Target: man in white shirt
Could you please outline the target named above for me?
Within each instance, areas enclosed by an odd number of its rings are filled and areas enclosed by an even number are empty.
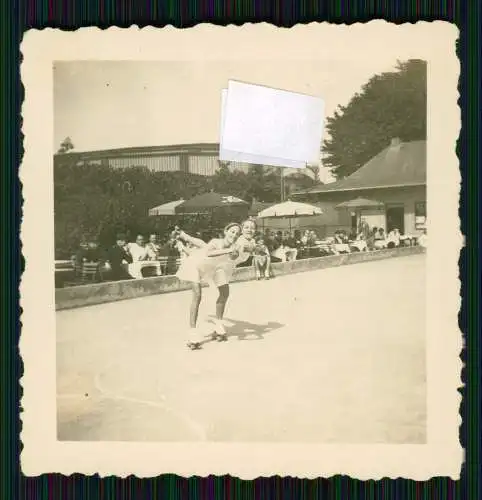
[[[160,252],[160,246],[157,242],[157,235],[153,233],[149,237],[149,241],[147,245],[146,246],[148,258],[150,260],[155,261],[159,260]]]
[[[148,251],[146,247],[144,238],[142,235],[138,235],[134,243],[129,243],[128,248],[129,252],[131,255],[134,262],[144,261],[148,259]]]

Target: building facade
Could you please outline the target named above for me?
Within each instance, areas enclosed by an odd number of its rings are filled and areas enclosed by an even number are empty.
[[[164,146],[124,148],[94,151],[80,152],[71,151],[54,155],[54,162],[60,166],[63,162],[74,163],[80,166],[90,164],[107,166],[118,169],[123,169],[137,167],[142,167],[154,172],[175,172],[180,171],[194,175],[213,176],[221,166],[219,159],[219,143],[202,143],[200,144],[187,144]],[[308,177],[313,182],[314,176],[312,171],[308,169],[283,169],[283,187],[286,196],[306,186]],[[227,162],[227,167],[231,170],[240,170],[247,173],[251,165],[238,162]],[[265,169],[273,171],[274,167],[265,167]]]
[[[214,175],[219,166],[218,158],[219,144],[187,144],[181,145],[142,147],[136,147],[82,152],[76,152],[72,151],[66,154],[58,154],[54,156],[54,161],[60,162],[65,160],[74,161],[77,165],[90,164],[104,165],[116,168],[144,167],[156,172],[164,172],[181,171],[194,174],[208,176]]]
[[[318,204],[321,208],[325,207],[333,220],[324,220],[325,224],[343,227],[350,231],[356,227],[361,219],[365,220],[370,227],[382,227],[387,232],[395,228],[399,229],[402,234],[420,234],[425,227],[427,214],[426,175],[426,141],[416,141],[403,143],[397,139],[393,139],[391,145],[385,149],[353,174],[342,180],[292,194],[294,199]],[[380,208],[369,208],[333,210],[338,204],[359,198],[381,202]]]
[[[198,175],[213,176],[220,167],[218,143],[201,143],[199,144],[188,144],[146,147],[137,147],[81,152],[72,151],[54,155],[54,162],[61,162],[66,160],[73,161],[78,165],[89,164],[95,164],[104,165],[116,168],[145,167],[152,171],[163,172],[181,171]],[[250,165],[237,162],[229,162],[227,167],[247,171]],[[309,170],[303,173],[310,176]]]

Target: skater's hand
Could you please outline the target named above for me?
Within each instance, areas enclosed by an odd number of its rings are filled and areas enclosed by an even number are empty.
[[[254,250],[256,246],[256,243],[253,241],[251,241],[245,245],[243,249],[245,253],[252,253]]]
[[[249,240],[251,241],[239,241],[237,247],[240,251],[240,252],[247,253],[251,253],[254,251],[256,244],[253,240]]]
[[[237,249],[233,249],[230,253],[230,256],[231,260],[236,260],[239,256],[239,251]]]

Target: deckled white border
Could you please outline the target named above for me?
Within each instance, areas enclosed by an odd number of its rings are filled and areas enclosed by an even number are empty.
[[[382,20],[346,26],[322,24],[299,25],[289,29],[281,29],[265,24],[224,27],[202,25],[188,30],[144,28],[110,29],[103,31],[94,27],[67,33],[51,29],[26,32],[21,48],[24,57],[21,72],[26,97],[22,108],[25,153],[20,173],[25,201],[21,235],[26,266],[21,285],[22,329],[20,347],[25,369],[22,380],[23,390],[22,470],[28,475],[54,472],[146,477],[173,472],[183,476],[217,474],[228,474],[248,479],[260,476],[328,477],[338,473],[361,479],[371,479],[405,477],[423,481],[433,476],[459,477],[463,454],[458,438],[459,417],[460,353],[462,341],[456,320],[460,305],[458,270],[458,257],[462,243],[458,214],[460,176],[455,148],[460,126],[460,112],[457,105],[459,65],[455,52],[456,27],[444,22],[391,25]],[[56,441],[55,341],[52,154],[53,134],[53,88],[52,61],[59,60],[288,60],[354,59],[361,54],[373,54],[392,46],[413,46],[413,57],[429,61],[428,84],[428,197],[430,249],[427,256],[428,445],[340,445],[184,443],[69,443]]]

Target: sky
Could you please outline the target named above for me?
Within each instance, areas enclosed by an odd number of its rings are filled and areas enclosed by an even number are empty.
[[[331,117],[338,105],[346,105],[352,97],[374,74],[394,70],[397,59],[404,60],[399,47],[391,53],[385,50],[381,57],[355,57],[349,60],[233,61],[161,61],[79,61],[57,62],[54,66],[54,150],[58,149],[61,142],[67,136],[71,138],[77,152],[115,148],[209,142],[219,142],[221,103],[221,89],[226,88],[229,78],[322,97],[325,102],[325,115]],[[325,182],[332,180],[328,169],[321,168],[320,179]]]

